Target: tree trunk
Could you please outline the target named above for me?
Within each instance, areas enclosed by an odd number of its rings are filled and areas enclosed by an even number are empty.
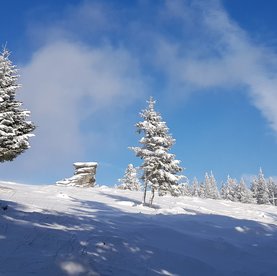
[[[146,203],[146,198],[147,186],[147,182],[145,182],[144,191],[143,201],[143,205],[147,204]]]
[[[150,206],[152,206],[153,200],[155,195],[155,191],[152,187],[151,193],[152,193],[150,200]]]

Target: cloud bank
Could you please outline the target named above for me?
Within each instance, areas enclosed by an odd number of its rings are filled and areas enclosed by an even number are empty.
[[[22,69],[22,81],[24,84],[23,92],[26,102],[30,103],[34,119],[42,123],[40,128],[44,129],[47,124],[50,129],[45,129],[45,133],[61,134],[64,130],[59,129],[62,126],[67,129],[68,138],[63,145],[66,153],[68,147],[67,143],[76,136],[76,129],[78,129],[78,121],[93,113],[98,111],[111,105],[115,106],[119,104],[125,105],[134,100],[140,95],[143,85],[138,77],[139,73],[135,60],[129,56],[127,51],[119,49],[113,49],[109,47],[99,49],[89,48],[76,44],[63,41],[54,43],[46,46],[35,53],[30,63]],[[82,110],[82,100],[86,101],[87,108]]]

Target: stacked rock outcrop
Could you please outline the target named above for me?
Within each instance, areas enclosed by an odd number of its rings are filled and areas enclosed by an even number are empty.
[[[61,185],[71,186],[84,187],[94,187],[96,183],[96,169],[98,164],[95,162],[77,162],[73,164],[75,168],[75,172],[73,176],[69,178],[66,178],[62,180],[56,182],[56,184]]]

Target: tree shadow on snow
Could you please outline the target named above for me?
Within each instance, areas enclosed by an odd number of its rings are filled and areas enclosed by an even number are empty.
[[[275,225],[263,225],[254,221],[237,219],[225,216],[201,214],[191,215],[161,215],[131,214],[105,204],[101,202],[71,198],[72,203],[71,208],[68,212],[58,212],[47,210],[39,210],[31,212],[25,206],[7,200],[8,210],[0,210],[0,275],[105,275],[198,275],[276,275],[277,267],[276,259],[277,249],[277,229]],[[112,196],[115,200],[124,201],[135,201],[122,196]]]

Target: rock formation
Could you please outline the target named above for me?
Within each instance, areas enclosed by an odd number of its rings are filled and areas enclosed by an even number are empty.
[[[96,173],[96,169],[98,164],[95,162],[77,162],[73,164],[75,168],[75,172],[73,176],[69,178],[66,178],[62,180],[56,182],[56,184],[61,185],[71,186],[84,187],[94,187],[96,183],[96,178],[95,180]]]

